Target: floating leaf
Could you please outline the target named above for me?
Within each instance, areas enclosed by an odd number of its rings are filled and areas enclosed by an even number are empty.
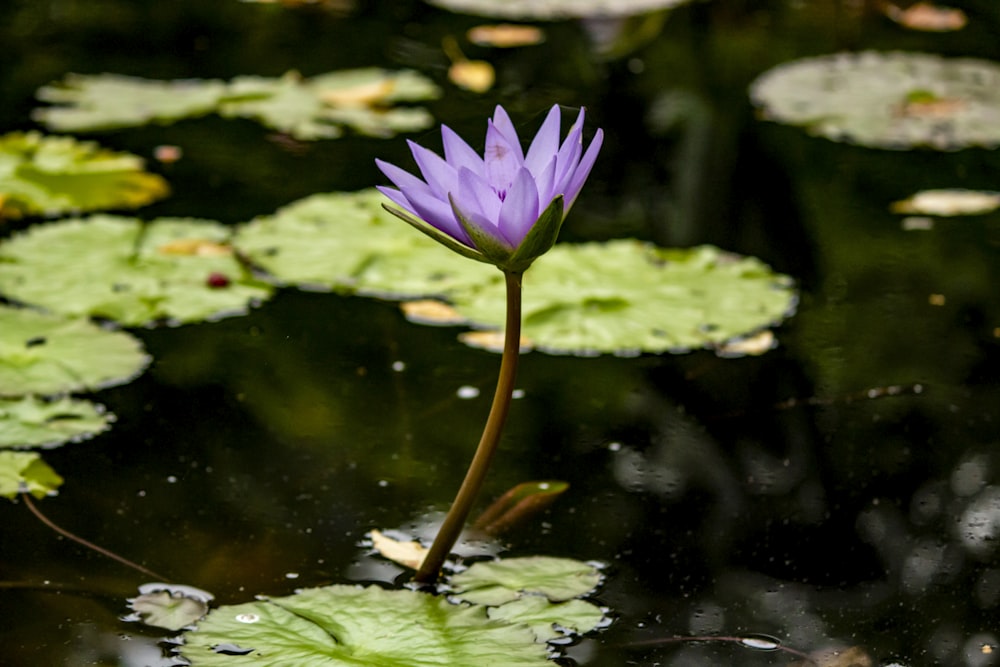
[[[898,213],[943,216],[977,215],[991,212],[1000,207],[1000,193],[962,189],[933,189],[919,192],[905,200],[899,201],[892,204],[892,211]]]
[[[73,211],[87,211],[111,208],[136,208],[166,196],[169,188],[162,177],[143,171],[143,160],[135,155],[107,150],[92,142],[79,142],[69,137],[47,137],[35,132],[6,134],[0,138],[0,217],[19,217],[23,215],[51,215]]]
[[[37,95],[41,99],[61,106],[36,109],[34,117],[51,128],[66,131],[94,131],[112,128],[139,126],[153,122],[162,124],[215,112],[227,117],[251,118],[300,140],[326,139],[341,136],[344,127],[369,136],[383,137],[425,129],[434,123],[427,109],[416,107],[393,107],[398,103],[434,99],[441,93],[435,84],[413,70],[391,71],[373,67],[333,72],[306,79],[296,72],[290,72],[279,78],[248,76],[237,77],[230,82],[211,80],[156,81],[109,74],[95,75],[70,74],[63,81],[41,88]]]
[[[498,48],[513,48],[539,44],[545,40],[545,34],[542,29],[536,26],[519,24],[496,24],[494,25],[480,25],[467,30],[466,37],[471,43],[481,46],[490,46]]]
[[[954,150],[970,146],[993,147],[1000,145],[1000,123],[996,110],[1000,102],[1000,65],[984,60],[899,52],[883,53],[869,51],[804,59],[781,65],[761,75],[751,86],[751,96],[767,119],[803,127],[812,134],[834,140],[887,149],[925,147],[941,150]]]
[[[272,289],[252,279],[225,245],[230,231],[225,226],[209,221],[165,218],[146,223],[130,218],[100,215],[85,219],[74,219],[33,227],[0,245],[0,293],[10,298],[61,313],[105,318],[134,326],[166,320],[172,323],[192,322],[245,313],[249,304],[269,298]],[[218,276],[225,277],[228,282],[219,286]]]
[[[600,607],[582,600],[570,600],[565,602],[553,603],[541,596],[526,596],[497,607],[491,607],[488,611],[489,618],[529,626],[535,635],[537,641],[542,643],[564,637],[568,634],[584,634],[598,628],[606,622],[606,614]]]
[[[428,549],[416,541],[402,541],[388,536],[377,530],[371,530],[370,534],[373,548],[382,556],[387,559],[414,570],[418,569],[426,556]]]
[[[335,586],[302,590],[295,595],[220,608],[212,611],[187,637],[179,652],[196,666],[317,667],[432,667],[446,665],[502,665],[506,667],[547,667],[546,646],[536,643],[528,627],[488,619],[485,608],[451,604],[443,598],[408,590],[389,591],[374,587]]]
[[[945,32],[959,30],[965,27],[968,20],[966,14],[960,9],[938,6],[928,2],[917,2],[904,9],[894,4],[886,3],[882,6],[882,11],[892,20],[909,29],[930,32]]]
[[[192,625],[208,613],[208,603],[214,598],[210,593],[190,586],[156,583],[141,585],[139,596],[129,599],[129,606],[136,614],[136,618],[146,625],[176,631]]]
[[[605,17],[618,17],[645,13],[674,7],[685,3],[690,0],[502,0],[427,0],[431,4],[455,12],[498,18],[529,20],[554,20],[566,18]]]
[[[791,313],[797,300],[788,278],[774,273],[757,259],[732,255],[709,246],[681,250],[656,248],[636,241],[622,240],[605,244],[557,245],[525,275],[522,335],[538,349],[559,353],[599,353],[678,352],[719,344],[776,323]],[[497,279],[488,289],[467,288],[448,295],[458,313],[471,321],[486,326],[501,326],[504,312],[502,281]]]
[[[16,400],[0,400],[0,448],[11,447],[53,447],[71,441],[80,441],[107,430],[115,417],[104,410],[103,406],[86,401],[64,397],[49,402],[34,396],[27,396]]]
[[[28,310],[0,306],[0,396],[20,396],[30,394],[48,395],[83,390],[94,390],[127,382],[142,372],[150,360],[139,341],[127,333],[108,331],[81,319],[65,319]]]
[[[43,461],[37,452],[16,452],[0,450],[0,495],[13,500],[23,489],[40,499],[48,495],[52,495],[63,482],[62,478]]]
[[[451,577],[450,582],[457,598],[477,604],[498,605],[520,598],[524,594],[542,595],[554,602],[565,601],[585,595],[596,589],[601,582],[602,576],[596,567],[590,564],[566,558],[540,557],[526,557],[480,562],[475,563],[466,570]]]
[[[51,129],[64,132],[95,131],[140,126],[152,123],[168,124],[180,119],[202,116],[214,111],[227,91],[226,82],[216,80],[188,80],[160,81],[113,74],[85,75],[70,73],[61,81],[44,86],[37,91],[37,99],[60,106],[36,109],[31,117]]]
[[[306,287],[358,291],[364,294],[403,298],[444,294],[464,284],[481,283],[501,274],[491,267],[442,252],[438,244],[404,224],[383,209],[384,196],[374,188],[354,193],[337,193],[313,195],[279,210],[275,215],[258,218],[237,230],[233,242],[252,262],[272,275],[281,283]]]

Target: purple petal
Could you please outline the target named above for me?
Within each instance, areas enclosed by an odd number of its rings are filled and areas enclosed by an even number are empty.
[[[411,210],[420,218],[429,224],[459,241],[474,248],[466,233],[456,219],[449,203],[442,201],[429,192],[404,191],[404,194],[411,205]]]
[[[417,215],[409,201],[399,190],[385,186],[376,186],[376,189],[401,208],[412,214]]]
[[[566,199],[564,207],[564,211],[568,211],[572,205],[583,186],[595,162],[603,142],[603,131],[598,129],[585,154],[576,168],[570,181],[565,190],[565,195]]]
[[[520,164],[524,162],[524,156],[516,130],[508,114],[499,104],[495,109],[493,120],[493,124],[500,132],[514,150]]]
[[[573,124],[557,155],[557,167],[554,188],[556,192],[564,192],[578,164],[582,150],[582,125],[578,123]]]
[[[540,209],[544,209],[556,195],[562,192],[555,189],[555,175],[558,165],[558,158],[553,156],[541,173],[535,176],[536,186],[539,195]]]
[[[512,244],[516,247],[522,242],[525,236],[537,220],[539,215],[539,198],[535,182],[527,168],[522,167],[518,170],[511,187],[501,206],[498,224],[500,233]]]
[[[471,170],[463,168],[459,172],[459,183],[458,194],[454,197],[463,212],[474,207],[487,219],[491,221],[492,226],[497,227],[501,205],[501,201],[497,194],[483,178]]]
[[[386,177],[396,185],[400,190],[417,189],[424,189],[429,190],[429,186],[422,180],[410,173],[392,164],[376,159],[376,164]]]
[[[560,126],[560,108],[555,104],[550,110],[530,146],[524,161],[525,166],[530,170],[532,174],[538,176],[559,150]]]
[[[432,151],[408,140],[408,144],[415,160],[425,180],[437,196],[446,202],[448,194],[457,188],[457,174],[455,169],[442,158]]]
[[[521,167],[521,162],[518,156],[519,148],[515,151],[501,131],[490,121],[488,126],[484,156],[486,178],[490,185],[503,197],[513,181],[516,174]]]
[[[458,173],[462,168],[466,168],[485,178],[485,170],[483,160],[473,149],[452,130],[446,126],[442,126],[442,135],[445,159]]]

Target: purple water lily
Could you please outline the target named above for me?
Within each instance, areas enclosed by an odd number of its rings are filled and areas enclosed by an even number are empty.
[[[484,154],[482,158],[449,127],[442,125],[444,158],[412,141],[408,142],[423,179],[391,164],[376,159],[377,166],[399,188],[381,187],[377,188],[403,210],[385,207],[391,212],[452,249],[468,257],[493,264],[506,271],[521,272],[554,244],[563,220],[575,201],[594,164],[604,138],[600,128],[584,153],[582,140],[584,109],[560,145],[560,110],[558,105],[552,107],[526,153],[522,149],[517,133],[506,111],[498,105],[488,125]]]

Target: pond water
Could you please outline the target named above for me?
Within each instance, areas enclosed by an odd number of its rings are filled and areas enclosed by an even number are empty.
[[[966,2],[970,25],[953,35],[906,31],[862,3],[721,0],[678,7],[662,22],[631,23],[617,52],[598,56],[595,38],[608,25],[575,21],[547,24],[544,44],[507,51],[470,48],[467,56],[492,60],[498,84],[483,95],[449,85],[440,40],[484,21],[405,1],[290,8],[230,1],[47,0],[16,5],[0,28],[0,128],[29,129],[34,90],[71,72],[111,72],[162,79],[320,73],[353,66],[414,67],[442,84],[445,94],[428,105],[435,117],[467,137],[479,137],[495,103],[532,128],[552,103],[588,107],[588,124],[608,133],[605,148],[562,233],[565,242],[635,237],[674,247],[709,243],[760,259],[796,279],[801,294],[796,314],[775,330],[779,347],[761,356],[724,360],[711,351],[634,357],[525,355],[504,443],[484,491],[491,499],[523,480],[560,479],[571,486],[552,506],[503,535],[506,555],[544,554],[604,562],[607,579],[596,598],[616,616],[610,628],[571,647],[564,665],[786,665],[809,655],[822,666],[996,665],[1000,651],[1000,458],[996,415],[1000,399],[1000,214],[936,219],[930,229],[908,229],[888,205],[927,187],[996,189],[1000,158],[994,151],[881,151],[828,141],[757,119],[746,92],[755,76],[784,61],[848,49],[899,49],[1000,59],[1000,12],[992,2]],[[488,410],[500,356],[458,343],[458,329],[408,323],[394,302],[287,289],[246,316],[184,327],[136,330],[155,361],[142,378],[93,396],[118,416],[112,430],[92,440],[45,452],[45,460],[67,479],[57,495],[37,504],[55,523],[172,579],[208,590],[223,604],[335,582],[392,580],[403,570],[370,558],[361,542],[372,527],[420,533],[451,502]],[[181,146],[182,160],[157,167],[171,182],[172,196],[139,212],[145,218],[178,214],[240,223],[313,193],[384,184],[373,158],[409,165],[403,137],[294,142],[249,121],[207,118],[92,135],[104,145],[150,157],[157,144]],[[156,630],[119,621],[144,576],[54,534],[18,503],[3,502],[0,553],[0,663],[7,665],[164,665]],[[772,637],[797,653],[751,649],[757,636]],[[32,223],[6,222],[3,235]],[[413,138],[434,142],[435,129]]]

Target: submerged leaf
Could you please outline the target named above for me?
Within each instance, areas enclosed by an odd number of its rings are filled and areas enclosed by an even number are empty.
[[[451,604],[444,598],[408,590],[387,590],[339,585],[303,590],[294,595],[220,608],[212,611],[187,637],[180,650],[183,657],[200,667],[226,666],[287,667],[420,667],[500,665],[507,667],[547,667],[546,647],[537,643],[527,626],[488,619],[485,608]]]
[[[0,306],[0,396],[21,396],[29,394],[50,395],[82,390],[94,390],[127,382],[142,372],[150,360],[139,341],[129,334],[102,329],[83,319],[65,319],[28,310]]]
[[[415,570],[419,568],[427,554],[428,549],[416,541],[410,541],[404,542],[388,536],[377,530],[371,530],[370,534],[373,548],[383,557],[396,563]]]
[[[0,451],[0,495],[13,500],[20,492],[25,491],[40,499],[48,495],[52,495],[64,480],[43,461],[37,452],[22,452]]]
[[[248,305],[267,299],[273,290],[253,279],[226,247],[229,229],[212,221],[164,218],[145,223],[137,219],[100,215],[85,219],[71,219],[29,229],[0,245],[0,294],[25,303],[39,305],[59,313],[107,318],[131,326],[167,321],[175,324],[213,319],[246,312]]]
[[[589,594],[601,584],[602,576],[597,568],[588,563],[564,558],[542,557],[525,557],[479,562],[473,564],[466,570],[451,577],[450,583],[459,599],[479,604],[495,605],[505,603],[520,598],[524,594],[542,595],[554,602],[569,600]]]
[[[966,58],[948,58],[930,54],[868,51],[802,59],[781,65],[761,75],[751,86],[751,97],[766,118],[806,128],[810,133],[834,140],[887,149],[904,149],[924,147],[940,150],[954,150],[970,146],[993,147],[1000,145],[1000,121],[995,110],[1000,103],[1000,65],[989,61]]]
[[[115,416],[104,410],[103,406],[86,401],[63,397],[53,401],[46,401],[34,396],[27,396],[16,400],[0,400],[0,448],[53,447],[72,441],[84,440],[108,429]]]
[[[166,196],[168,187],[163,177],[143,171],[143,160],[135,155],[110,151],[92,142],[79,142],[70,137],[48,137],[36,132],[6,134],[0,138],[0,218],[118,208],[136,208]]]
[[[129,599],[129,606],[136,614],[138,620],[147,625],[176,631],[192,625],[208,613],[208,604],[214,597],[205,591],[189,586],[154,583],[141,586],[139,596]]]

